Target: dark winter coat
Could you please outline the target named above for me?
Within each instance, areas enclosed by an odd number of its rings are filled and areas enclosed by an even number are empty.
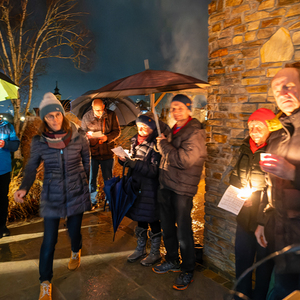
[[[12,169],[11,152],[15,152],[18,149],[20,142],[17,136],[13,126],[12,124],[6,121],[1,121],[0,124],[0,140],[4,140],[5,144],[1,149],[0,147],[0,175],[2,175],[11,172]]]
[[[246,231],[250,231],[254,232],[258,226],[257,219],[258,211],[262,192],[266,186],[265,173],[261,169],[259,164],[260,158],[260,154],[266,152],[266,146],[259,149],[254,153],[251,151],[249,141],[251,137],[247,137],[243,142],[240,148],[240,154],[236,164],[231,174],[230,179],[230,184],[238,188],[242,188],[246,187],[249,182],[250,187],[256,188],[256,190],[249,199],[252,201],[252,206],[248,207],[243,206],[240,212],[237,217],[238,224],[242,226]]]
[[[202,172],[204,161],[207,155],[205,143],[206,135],[202,125],[197,119],[192,119],[187,125],[182,128],[176,134],[170,133],[167,139],[163,139],[158,145],[158,150],[162,156],[160,166],[160,172],[159,179],[161,188],[165,188],[173,191],[178,194],[192,197],[196,194]]]
[[[296,243],[300,243],[300,157],[299,153],[300,145],[300,108],[290,116],[282,115],[279,120],[283,126],[283,128],[271,134],[266,152],[281,156],[296,167],[295,177],[295,181],[285,180],[268,173],[268,191],[264,198],[268,203],[265,212],[265,236],[271,251],[280,250],[289,245]],[[276,271],[282,273],[300,273],[300,256],[293,254],[279,256],[276,260]]]
[[[137,193],[137,198],[127,214],[128,217],[135,221],[152,223],[159,220],[159,216],[157,198],[157,191],[159,186],[158,175],[160,158],[160,154],[155,150],[156,144],[157,130],[154,130],[152,134],[144,141],[141,144],[137,145],[137,139],[138,135],[135,135],[131,140],[131,148],[132,158],[136,160],[135,167],[129,171],[133,179],[133,186]]]
[[[111,151],[115,146],[115,140],[120,136],[121,132],[118,120],[115,112],[107,109],[105,111],[100,119],[95,116],[93,110],[91,110],[84,114],[81,125],[82,129],[86,132],[91,131],[102,131],[103,134],[107,136],[107,141],[99,145],[99,138],[90,138],[89,140],[90,144],[91,156],[98,160],[107,160],[113,158],[113,152]]]
[[[35,179],[37,169],[42,161],[44,162],[44,174],[43,189],[41,194],[40,207],[40,215],[43,217],[57,217],[62,218],[82,213],[86,211],[90,210],[91,206],[88,181],[89,175],[90,165],[89,144],[84,132],[79,128],[77,128],[75,124],[71,123],[72,129],[72,135],[71,140],[65,149],[55,149],[48,146],[43,136],[38,135],[33,138],[31,145],[31,149],[30,158],[25,168],[23,179],[20,188],[28,192]]]

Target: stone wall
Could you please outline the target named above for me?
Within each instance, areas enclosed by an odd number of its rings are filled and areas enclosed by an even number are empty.
[[[235,216],[216,207],[228,184],[230,172],[235,163],[241,142],[247,135],[247,120],[250,114],[259,108],[264,107],[276,111],[276,106],[270,88],[270,80],[286,63],[300,60],[300,5],[299,0],[215,0],[209,4],[209,67],[208,74],[210,86],[208,93],[208,105],[207,138],[208,158],[205,166],[206,175],[204,257],[206,264],[218,270],[229,277],[235,277],[234,237],[236,224]]]

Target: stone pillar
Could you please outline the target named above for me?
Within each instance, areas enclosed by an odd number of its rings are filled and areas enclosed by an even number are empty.
[[[208,92],[208,105],[207,138],[208,158],[205,165],[206,175],[204,257],[205,263],[231,278],[235,277],[235,264],[234,249],[236,220],[235,216],[216,207],[228,184],[230,172],[235,163],[242,140],[248,135],[247,122],[249,115],[257,109],[263,107],[271,109],[276,113],[276,105],[270,87],[270,79],[288,62],[293,62],[300,59],[300,20],[299,22],[300,8],[299,0],[213,0],[209,6],[209,62],[208,79],[211,86]]]

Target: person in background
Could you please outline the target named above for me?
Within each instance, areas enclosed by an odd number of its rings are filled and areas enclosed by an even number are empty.
[[[47,300],[52,299],[52,288],[51,281],[53,274],[53,260],[55,248],[57,241],[60,218],[67,218],[67,226],[71,241],[71,256],[68,266],[68,270],[74,270],[80,266],[81,249],[82,245],[81,226],[83,213],[91,209],[89,186],[88,182],[90,167],[90,158],[88,141],[84,132],[73,123],[70,123],[65,116],[65,112],[61,104],[51,92],[45,94],[39,106],[42,123],[40,130],[40,135],[34,136],[31,145],[31,149],[30,158],[25,168],[22,182],[18,191],[13,195],[16,202],[22,203],[25,196],[34,182],[37,171],[37,169],[42,161],[44,164],[44,177],[40,203],[40,214],[44,219],[44,237],[40,252],[39,270],[40,274],[40,293],[39,300]]]
[[[192,226],[191,211],[193,204],[193,198],[197,191],[205,158],[207,156],[205,143],[206,137],[205,131],[202,124],[196,119],[191,117],[191,99],[181,93],[172,98],[170,111],[176,122],[170,134],[166,137],[163,134],[157,138],[157,147],[161,156],[159,180],[160,182],[160,188],[158,192],[158,200],[160,208],[160,216],[164,243],[167,252],[165,257],[165,261],[151,269],[156,273],[163,274],[170,271],[177,272],[181,272],[179,276],[176,280],[173,289],[182,290],[186,289],[193,280],[193,274],[195,266],[195,253]],[[182,261],[180,266],[178,249],[179,245]]]
[[[136,120],[136,124],[138,132],[131,140],[131,158],[119,158],[122,165],[126,160],[126,165],[130,167],[129,174],[131,174],[133,182],[133,187],[137,194],[137,198],[132,206],[126,215],[133,220],[138,222],[135,232],[137,239],[137,246],[134,252],[127,257],[128,262],[134,262],[147,255],[146,248],[148,227],[150,227],[149,234],[151,242],[151,249],[149,255],[140,262],[143,266],[151,266],[161,259],[160,251],[161,235],[161,229],[159,217],[159,213],[157,199],[157,192],[159,184],[158,177],[160,154],[155,150],[156,144],[156,138],[158,134],[155,121],[154,116],[150,111],[139,116]],[[169,127],[161,121],[160,126],[163,132],[169,132]]]
[[[1,160],[0,169],[0,239],[4,236],[9,236],[10,232],[6,225],[8,213],[8,205],[9,201],[8,196],[10,180],[11,180],[12,163],[11,156],[11,152],[15,152],[18,149],[20,142],[15,132],[14,126],[8,122],[4,120],[2,115],[0,115],[0,162]]]
[[[94,99],[92,103],[92,109],[83,115],[81,126],[86,133],[90,143],[91,159],[90,189],[91,195],[91,200],[94,207],[97,207],[97,183],[99,164],[101,167],[102,175],[104,182],[112,177],[112,173],[114,161],[112,149],[115,147],[115,142],[121,133],[119,123],[115,112],[105,108],[104,102],[100,99]],[[102,136],[95,137],[95,133],[102,133]]]
[[[232,172],[230,178],[230,184],[241,189],[249,187],[255,190],[245,202],[245,203],[237,217],[237,224],[235,244],[235,255],[236,279],[238,279],[245,270],[253,265],[254,262],[263,259],[269,254],[267,249],[258,244],[254,233],[258,225],[257,220],[261,196],[266,185],[265,177],[265,173],[261,170],[259,162],[261,153],[265,153],[267,145],[267,140],[270,134],[266,121],[275,118],[275,114],[271,110],[264,108],[260,108],[250,115],[248,121],[249,135],[243,142],[240,148],[240,155]],[[274,262],[268,261],[256,269],[255,276],[255,288],[252,292],[252,272],[247,274],[238,285],[236,290],[247,296],[251,299],[260,300],[265,300],[268,292],[269,284]]]
[[[289,245],[300,243],[300,160],[299,152],[300,146],[300,63],[295,63],[287,65],[274,76],[271,84],[273,93],[278,107],[282,113],[278,118],[278,122],[281,128],[270,135],[266,152],[269,154],[260,162],[262,170],[267,173],[267,191],[264,196],[260,212],[264,212],[263,217],[259,221],[259,225],[255,233],[258,243],[263,247],[268,247],[271,252],[278,251]],[[275,300],[284,298],[295,290],[300,290],[300,255],[296,252],[282,255],[275,258],[275,283],[273,293],[270,299]]]

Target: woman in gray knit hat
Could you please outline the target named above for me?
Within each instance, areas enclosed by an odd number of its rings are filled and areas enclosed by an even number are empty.
[[[90,167],[90,163],[89,144],[84,132],[76,125],[68,120],[65,116],[65,112],[61,104],[53,93],[46,93],[39,106],[40,112],[40,117],[43,122],[40,128],[40,135],[36,135],[32,140],[30,158],[25,168],[23,179],[19,190],[13,195],[16,202],[24,202],[23,197],[27,194],[33,183],[40,163],[44,162],[44,175],[43,188],[40,201],[40,214],[44,219],[44,237],[40,252],[39,270],[40,274],[40,293],[39,300],[47,300],[52,299],[52,288],[51,281],[53,274],[53,259],[55,247],[57,241],[60,218],[67,218],[67,224],[69,235],[71,239],[71,257],[68,266],[69,270],[75,270],[80,264],[80,259],[82,243],[81,230],[81,225],[83,213],[91,209],[91,205],[88,182]]]

